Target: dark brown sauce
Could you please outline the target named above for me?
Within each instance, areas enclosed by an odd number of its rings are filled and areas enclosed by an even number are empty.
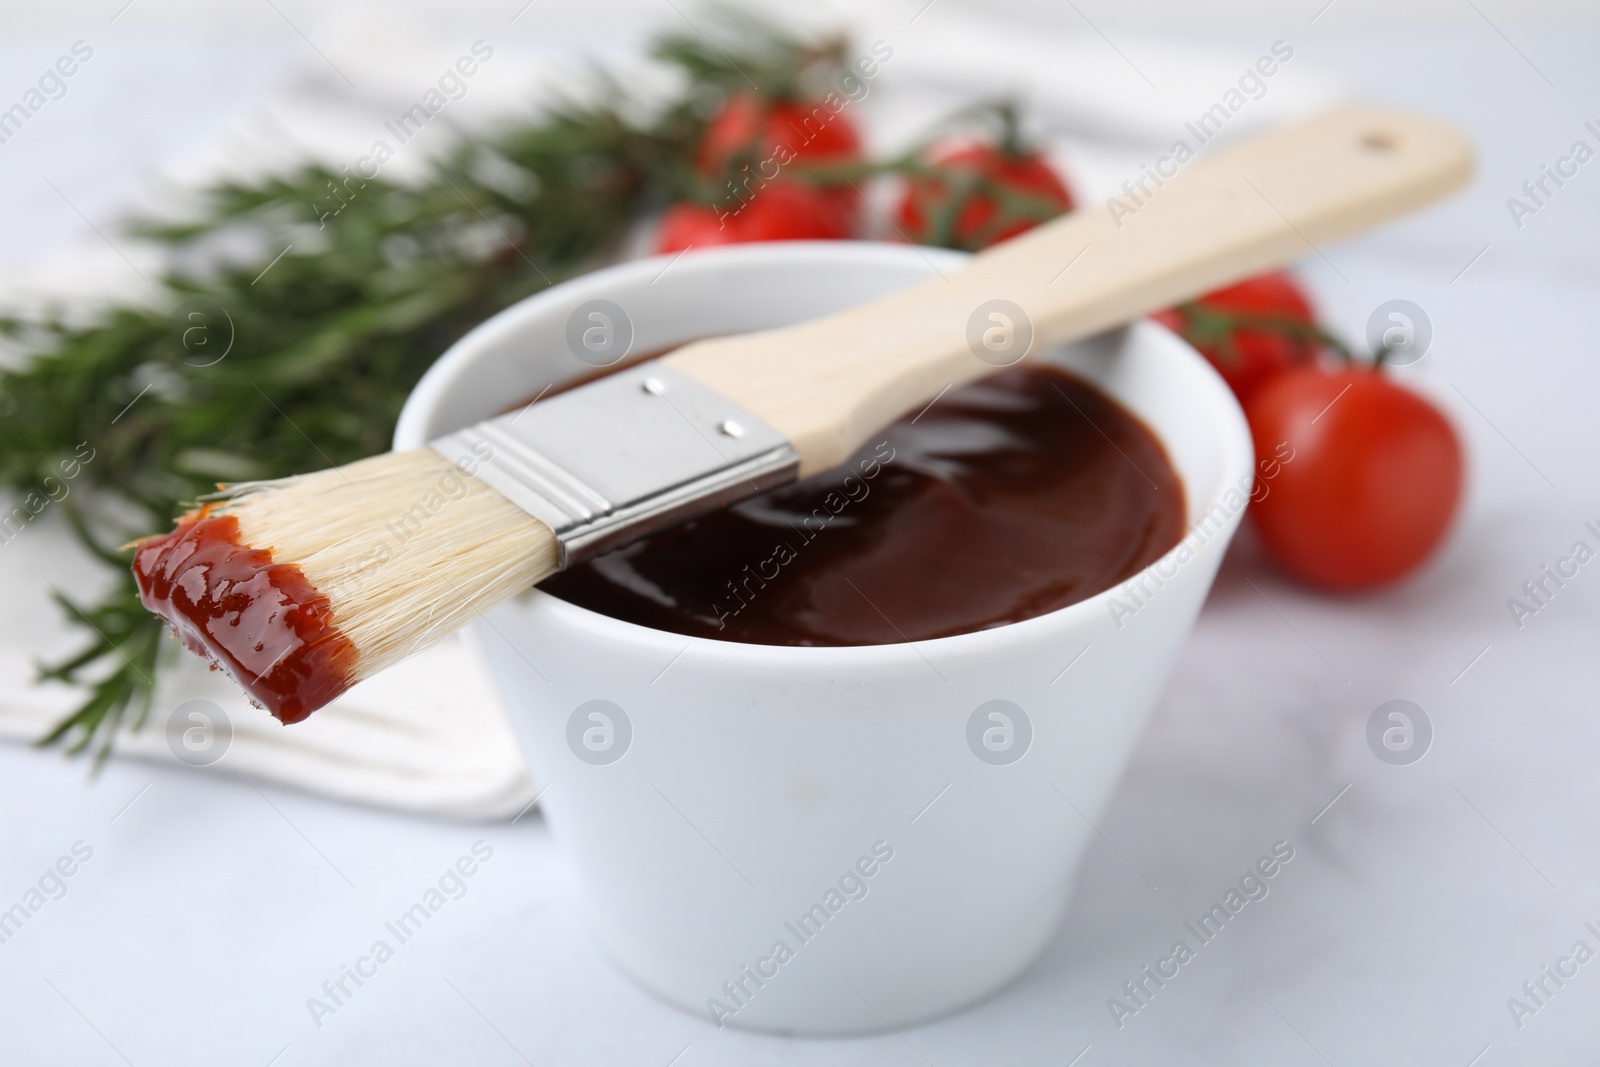
[[[331,623],[329,602],[294,564],[273,563],[270,551],[240,544],[238,521],[229,515],[211,516],[207,507],[180,520],[172,532],[143,540],[137,547],[133,568],[143,606],[166,619],[189,649],[219,665],[258,703],[287,725],[301,720],[348,689],[356,656],[354,645]]]
[[[1160,443],[1140,421],[1091,384],[1064,372],[1037,366],[1007,370],[947,395],[918,416],[900,420],[877,436],[843,467],[748,499],[728,509],[675,527],[548,578],[540,588],[571,603],[623,620],[679,634],[770,645],[831,646],[896,643],[971,632],[1029,619],[1090,597],[1134,575],[1176,545],[1183,532],[1183,488]]]

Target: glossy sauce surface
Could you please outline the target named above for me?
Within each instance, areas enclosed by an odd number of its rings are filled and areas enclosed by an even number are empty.
[[[838,469],[749,499],[724,511],[685,523],[555,575],[540,586],[549,594],[618,619],[686,635],[773,645],[866,645],[922,640],[991,628],[1041,615],[1094,595],[1132,576],[1176,545],[1184,530],[1183,488],[1160,443],[1142,423],[1094,386],[1061,370],[1033,366],[1013,368],[948,394],[925,411],[892,425]]]
[[[296,723],[347,689],[356,657],[354,647],[331,622],[329,600],[315,589],[296,565],[272,562],[271,552],[240,544],[238,521],[229,515],[212,516],[204,509],[182,519],[170,533],[142,540],[136,551],[133,569],[144,607],[166,619],[187,647],[225,670],[255,701],[285,723]]]

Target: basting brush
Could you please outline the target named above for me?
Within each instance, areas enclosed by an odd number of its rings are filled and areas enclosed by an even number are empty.
[[[1190,163],[1172,178],[1143,177],[1137,193],[1107,208],[1067,215],[973,257],[961,270],[822,319],[777,330],[701,341],[413,450],[376,456],[344,467],[275,481],[239,485],[180,519],[173,531],[138,542],[134,566],[143,602],[283,722],[297,722],[347,689],[560,569],[669,525],[843,462],[871,433],[941,392],[1056,345],[1082,338],[1291,259],[1436,200],[1464,183],[1473,168],[1470,147],[1457,131],[1432,119],[1384,110],[1349,107],[1273,132]]]

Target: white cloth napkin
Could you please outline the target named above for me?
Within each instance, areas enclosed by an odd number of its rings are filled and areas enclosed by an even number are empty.
[[[208,700],[222,710],[234,732],[224,757],[195,773],[241,774],[350,801],[461,818],[503,818],[527,809],[537,794],[472,640],[458,635],[354,689],[303,723],[286,728],[248,703],[228,681],[185,653],[162,679],[146,729],[118,740],[118,755],[176,763],[168,738],[168,722],[185,701]],[[1188,50],[1177,63],[1170,47],[1121,38],[1115,48],[1089,37],[1064,47],[1020,40],[977,22],[916,26],[901,19],[889,34],[865,19],[852,28],[862,46],[880,38],[903,42],[856,116],[872,144],[887,149],[903,147],[932,121],[959,106],[1008,92],[1025,98],[1040,135],[1091,210],[1237,82],[1258,55]],[[131,161],[143,170],[158,161],[162,177],[134,191],[136,205],[170,199],[170,189],[230,174],[255,174],[309,159],[346,164],[366,152],[387,118],[400,113],[476,35],[447,25],[427,34],[419,25],[345,7],[313,34],[322,53],[286,61],[274,89],[240,104],[232,121],[175,157]],[[0,549],[0,739],[35,741],[82,697],[61,685],[35,685],[33,663],[71,649],[79,636],[49,599],[52,585],[77,596],[91,595],[104,572],[78,550],[57,517],[46,513]],[[537,52],[502,43],[446,115],[457,129],[479,128],[573,84],[573,75],[598,51],[614,66],[637,54],[613,37],[594,44],[569,40]],[[82,237],[54,254],[0,265],[0,281],[10,305],[48,297],[139,299],[147,293],[122,257],[148,263],[136,245],[113,249],[85,227]],[[1337,87],[1302,60],[1284,64],[1264,95],[1240,108],[1229,137],[1314,109],[1337,97]],[[450,142],[443,124],[405,147],[385,174],[403,179]],[[1148,84],[1137,65],[1161,52],[1162,85]],[[136,107],[142,83],[127,78],[128,108]],[[635,76],[642,85],[660,73],[638,65]]]

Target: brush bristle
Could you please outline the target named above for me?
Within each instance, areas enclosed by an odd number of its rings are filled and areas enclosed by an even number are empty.
[[[558,547],[551,529],[430,448],[378,455],[344,467],[277,481],[240,485],[211,513],[236,517],[242,543],[270,550],[274,563],[294,564],[330,603],[332,624],[354,645],[357,655],[350,683],[370,676],[417,652],[492,607],[542,580],[558,568]]]

